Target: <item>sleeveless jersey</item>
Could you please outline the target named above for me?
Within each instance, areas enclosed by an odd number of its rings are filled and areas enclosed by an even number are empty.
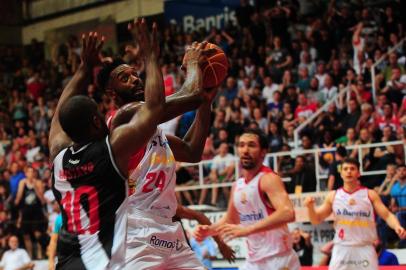
[[[247,226],[256,223],[271,214],[275,210],[270,207],[265,194],[260,191],[260,180],[263,175],[269,173],[273,173],[270,168],[263,166],[260,171],[251,181],[247,183],[244,178],[239,178],[235,184],[233,201],[236,209],[239,215],[241,226]],[[285,225],[278,228],[250,235],[247,238],[248,254],[247,261],[255,262],[273,256],[287,252],[292,249],[292,244],[287,225]]]
[[[374,209],[368,195],[368,188],[362,187],[352,193],[346,192],[343,188],[337,189],[333,202],[333,212],[335,216],[335,230],[334,243],[342,245],[351,246],[372,245],[377,238],[376,224],[375,221]]]
[[[132,160],[129,165],[129,180],[130,186],[136,186],[132,190],[130,187],[129,206],[130,209],[134,208],[138,210],[145,211],[151,214],[167,218],[171,218],[176,214],[177,202],[175,194],[176,178],[175,167],[175,160],[172,152],[170,148],[166,137],[161,129],[157,128],[155,133],[144,148],[138,153],[134,155]],[[140,152],[143,154],[141,158]]]
[[[61,208],[63,224],[58,241],[58,269],[120,269],[120,265],[123,261],[125,256],[126,218],[126,179],[122,177],[114,162],[108,138],[90,143],[75,151],[72,146],[63,150],[55,158],[53,164],[53,176],[52,187],[55,197]]]

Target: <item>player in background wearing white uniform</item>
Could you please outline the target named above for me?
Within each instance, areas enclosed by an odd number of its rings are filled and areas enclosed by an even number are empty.
[[[129,181],[130,185],[129,202],[129,219],[128,228],[126,269],[204,269],[197,260],[194,254],[188,246],[179,222],[172,222],[172,218],[176,213],[181,213],[181,217],[195,218],[207,224],[207,220],[197,213],[177,206],[175,194],[175,159],[179,161],[196,162],[200,160],[201,155],[209,127],[211,102],[217,92],[203,90],[201,86],[202,82],[202,76],[199,64],[200,56],[210,51],[202,51],[206,43],[200,44],[195,43],[186,51],[184,65],[187,70],[187,77],[182,89],[167,100],[163,122],[196,107],[199,103],[203,103],[199,109],[194,123],[188,133],[183,140],[173,136],[167,136],[159,129],[141,151],[135,153],[129,165]],[[136,100],[143,101],[143,84],[133,68],[125,64],[113,62],[103,68],[99,76],[99,86],[112,96],[117,106],[127,104],[110,117],[109,123],[112,130],[126,122],[129,115],[134,114],[143,103],[130,103]],[[234,259],[234,254],[230,248],[218,239],[220,249],[227,259]],[[155,50],[155,43],[150,50],[146,50],[144,45],[135,36],[140,50],[139,54],[143,56],[150,51]],[[139,227],[148,228],[140,231]],[[161,75],[159,67],[156,72]]]
[[[242,169],[242,176],[233,185],[227,211],[223,218],[213,225],[199,225],[194,233],[195,238],[199,241],[209,236],[220,234],[224,239],[229,240],[239,237],[247,237],[248,255],[245,264],[239,269],[253,270],[274,269],[278,270],[283,269],[300,270],[300,263],[295,251],[293,250],[291,238],[288,230],[287,223],[295,221],[295,217],[293,205],[288,196],[280,177],[269,168],[262,164],[268,148],[268,142],[264,133],[258,129],[252,129],[244,132],[239,139],[237,149]]]
[[[312,224],[319,224],[333,213],[335,220],[335,230],[334,245],[329,269],[334,270],[360,270],[358,269],[373,270],[378,269],[378,258],[373,244],[377,237],[377,233],[375,219],[376,212],[398,235],[402,239],[406,237],[406,233],[395,216],[386,207],[382,202],[379,196],[375,191],[361,186],[359,179],[360,175],[358,161],[352,158],[348,158],[343,161],[342,165],[341,176],[344,183],[343,187],[335,191],[330,191],[323,204],[315,210],[314,203],[314,198],[310,197],[306,198],[305,205],[308,209],[309,218]]]

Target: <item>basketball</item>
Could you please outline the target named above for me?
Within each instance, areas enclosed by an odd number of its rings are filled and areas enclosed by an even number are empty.
[[[227,75],[228,71],[228,62],[227,57],[222,49],[216,45],[208,42],[205,49],[214,49],[215,51],[210,54],[211,55],[206,56],[207,60],[203,62],[202,66],[203,78],[203,88],[211,88],[219,86],[223,82]]]
[[[212,49],[213,51],[208,55],[203,56],[201,67],[203,75],[203,88],[206,89],[216,87],[222,83],[226,77],[228,72],[228,66],[229,68],[227,57],[222,49],[216,45],[211,43],[208,43],[205,48],[205,50]]]

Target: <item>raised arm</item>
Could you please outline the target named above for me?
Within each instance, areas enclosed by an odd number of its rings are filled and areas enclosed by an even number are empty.
[[[208,100],[211,96],[208,90],[203,90],[202,85],[202,74],[199,63],[201,55],[209,54],[211,50],[203,50],[207,43],[206,41],[200,44],[194,42],[192,46],[188,47],[186,51],[185,60],[183,64],[187,71],[186,79],[183,85],[179,91],[167,97],[164,112],[161,116],[159,123],[162,123],[170,120],[186,112],[197,109],[203,102]],[[138,102],[134,102],[124,106],[118,110],[114,118],[113,117],[111,128],[113,129],[123,124],[128,123],[133,116],[141,107],[143,103]]]
[[[97,32],[90,32],[87,37],[83,34],[82,39],[82,43],[81,62],[76,72],[64,89],[58,101],[51,124],[49,135],[49,140],[50,160],[52,161],[59,152],[71,144],[72,140],[66,135],[61,126],[58,117],[61,106],[70,98],[83,92],[86,87],[87,81],[95,64],[99,63],[99,54],[104,42],[104,38],[103,36],[99,42]]]
[[[132,118],[129,123],[122,125],[112,131],[110,138],[110,142],[115,160],[120,170],[124,176],[128,176],[128,162],[132,154],[136,153],[138,149],[145,145],[154,133],[164,110],[165,102],[163,77],[158,62],[157,54],[153,48],[158,45],[157,36],[157,28],[155,22],[153,26],[152,35],[149,34],[145,20],[143,18],[142,21],[138,20],[134,23],[134,29],[142,55],[145,57],[146,69],[145,98],[145,103]]]
[[[389,227],[393,229],[398,235],[401,239],[405,239],[406,237],[406,232],[404,228],[401,225],[399,221],[393,213],[391,213],[383,203],[376,191],[372,190],[368,190],[368,195],[373,205],[374,209],[379,216],[387,223]]]
[[[319,224],[325,220],[332,212],[332,204],[334,196],[336,191],[331,191],[327,196],[324,202],[321,206],[316,209],[315,208],[314,206],[315,200],[313,197],[307,197],[304,202],[305,207],[309,208],[308,209],[308,213],[310,221],[313,225],[315,225]]]

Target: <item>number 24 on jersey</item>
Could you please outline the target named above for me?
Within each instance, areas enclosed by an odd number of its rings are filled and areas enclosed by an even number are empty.
[[[158,172],[151,172],[147,174],[145,178],[147,180],[146,181],[142,189],[143,194],[144,193],[148,193],[154,190],[155,188],[159,190],[160,191],[162,191],[165,185],[166,181],[166,176],[163,170]]]

